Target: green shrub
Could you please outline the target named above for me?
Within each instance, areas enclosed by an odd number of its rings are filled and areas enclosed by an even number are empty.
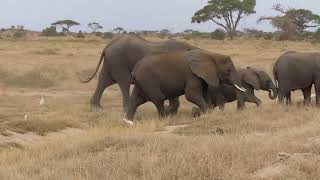
[[[103,33],[101,32],[94,32],[94,35],[98,37],[102,37],[103,35]]]
[[[210,33],[204,32],[193,31],[192,33],[186,34],[184,35],[184,39],[188,39],[187,40],[199,38],[208,39],[210,38]]]
[[[41,34],[43,36],[61,36],[65,35],[62,33],[58,33],[55,26],[50,26],[52,27],[48,27],[43,30]]]
[[[77,38],[85,38],[85,37],[81,30],[74,36]]]
[[[272,40],[273,36],[273,33],[264,33],[263,36],[264,39],[267,40]]]
[[[320,42],[320,28],[319,28],[313,33],[312,40],[316,42]]]
[[[114,35],[112,35],[114,34],[110,32],[107,32],[103,33],[103,34],[102,38],[105,39],[112,39]]]
[[[219,29],[216,30],[210,34],[210,38],[212,39],[219,40],[224,40],[226,36],[226,34],[223,30]]]
[[[21,38],[25,36],[26,34],[27,33],[23,30],[16,30],[13,34],[13,38]]]

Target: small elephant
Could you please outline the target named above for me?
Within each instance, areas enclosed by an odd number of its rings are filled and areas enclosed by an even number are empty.
[[[315,86],[316,98],[316,105],[320,108],[320,53],[309,53],[291,52],[287,52],[280,56],[276,62],[273,68],[273,72],[275,80],[275,82],[278,87],[278,99],[280,103],[283,103],[284,97],[286,98],[286,104],[288,105],[292,104],[291,95],[291,91],[302,90],[304,98],[304,104],[306,105],[310,104],[311,100],[311,89],[313,84]]]
[[[243,93],[245,89],[241,88],[240,81],[237,77],[235,67],[230,57],[198,49],[189,51],[168,53],[150,56],[143,58],[134,68],[132,77],[135,85],[131,97],[131,105],[127,114],[127,120],[133,120],[137,108],[141,105],[150,100],[156,107],[160,117],[166,116],[164,108],[164,102],[166,99],[175,98],[185,94],[187,100],[197,105],[203,114],[208,108],[208,106],[204,96],[207,90],[208,84],[212,87],[218,87],[220,83],[227,83],[236,86],[239,90],[237,91],[238,101],[238,107],[240,110],[243,106]]]
[[[269,98],[273,100],[277,98],[277,91],[276,87],[271,78],[266,72],[249,67],[238,70],[238,75],[241,81],[241,86],[247,90],[244,94],[244,102],[248,102],[255,103],[259,107],[262,101],[254,95],[254,90],[263,90],[269,92]],[[236,94],[237,89],[233,86],[226,84],[222,84],[217,88],[213,88],[209,87],[208,93],[206,98],[209,105],[214,109],[217,105],[221,109],[223,109],[226,102],[232,102],[237,100],[237,92]]]
[[[161,42],[150,42],[136,35],[126,34],[128,35],[123,35],[111,41],[108,46],[103,49],[98,65],[93,75],[85,80],[81,80],[82,83],[87,83],[91,81],[94,77],[98,71],[100,65],[103,61],[103,65],[99,77],[97,86],[95,91],[90,101],[91,107],[101,107],[100,102],[103,93],[105,89],[114,84],[118,84],[120,88],[123,98],[123,108],[126,113],[130,102],[130,85],[131,73],[136,63],[140,61],[144,57],[149,55],[156,54],[171,52],[176,51],[187,51],[198,48],[183,42],[173,40],[169,40]],[[170,100],[170,110],[175,111],[178,100]]]

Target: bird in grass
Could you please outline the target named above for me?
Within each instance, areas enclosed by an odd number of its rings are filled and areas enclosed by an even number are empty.
[[[134,126],[134,123],[132,121],[128,120],[125,118],[123,119],[125,123],[126,123],[130,126]]]
[[[29,115],[25,114],[24,117],[25,120],[28,120],[29,119]]]
[[[44,102],[44,97],[42,95],[41,98],[39,105],[41,106],[44,105],[45,101]]]

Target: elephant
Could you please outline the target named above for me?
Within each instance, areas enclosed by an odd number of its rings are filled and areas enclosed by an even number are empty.
[[[95,71],[92,76],[85,80],[79,80],[83,83],[88,83],[93,79],[97,72],[103,60],[103,65],[99,77],[97,86],[95,91],[90,101],[91,107],[100,107],[101,109],[100,101],[103,93],[106,88],[114,84],[118,83],[123,97],[123,108],[125,113],[128,108],[130,99],[130,95],[131,73],[136,63],[140,61],[144,57],[148,55],[170,52],[177,51],[187,51],[198,48],[193,46],[186,43],[174,40],[168,40],[161,42],[150,42],[136,35],[128,34],[127,35],[123,35],[111,41],[103,50],[98,64]],[[170,107],[171,111],[175,111],[179,105],[179,99],[170,100]]]
[[[254,95],[254,90],[263,90],[269,92],[269,97],[272,101],[277,98],[277,90],[275,85],[272,81],[271,77],[265,72],[251,67],[246,67],[248,68],[238,69],[238,75],[241,82],[241,86],[247,90],[244,94],[244,102],[249,102],[254,103],[258,106],[262,105],[261,104],[261,100]],[[233,85],[223,84],[216,88],[209,87],[208,93],[206,97],[207,102],[213,110],[217,105],[222,111],[226,102],[232,102],[237,100],[237,90]]]
[[[164,101],[168,99],[173,99],[182,95],[185,95],[186,99],[199,107],[202,113],[207,112],[208,106],[205,100],[205,95],[208,85],[212,87],[217,87],[221,84],[226,83],[234,85],[239,91],[237,91],[238,101],[238,109],[243,108],[243,93],[245,89],[241,87],[234,64],[229,56],[222,55],[199,49],[189,51],[166,53],[158,55],[147,56],[140,61],[135,67],[132,73],[132,82],[133,80],[135,85],[131,97],[131,105],[127,114],[126,119],[132,121],[133,119],[137,108],[148,101],[151,101],[156,107],[160,118],[167,116],[164,109]]]
[[[290,51],[285,53],[278,58],[274,65],[273,69],[273,73],[275,82],[278,89],[278,97],[279,103],[283,103],[286,97],[286,104],[291,106],[292,102],[291,95],[291,91],[302,90],[304,98],[304,104],[309,105],[311,101],[311,89],[313,84],[314,84],[316,95],[316,105],[320,108],[320,53],[306,53]]]

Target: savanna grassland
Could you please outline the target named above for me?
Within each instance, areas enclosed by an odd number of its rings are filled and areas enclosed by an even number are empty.
[[[301,105],[302,92],[293,93],[294,105],[290,107],[282,106],[275,101],[269,100],[266,92],[257,92],[258,97],[264,102],[261,108],[248,104],[246,109],[241,112],[236,111],[235,103],[229,103],[223,113],[217,109],[199,118],[191,118],[191,110],[193,105],[181,97],[182,102],[178,115],[160,121],[157,117],[156,108],[151,104],[147,103],[138,110],[134,127],[129,127],[122,120],[122,97],[116,84],[105,91],[102,101],[103,110],[91,110],[88,103],[97,83],[97,77],[90,84],[80,84],[78,77],[86,77],[92,73],[96,66],[102,49],[109,41],[97,39],[76,40],[72,39],[39,39],[22,40],[0,40],[0,179],[9,180],[23,179],[27,180],[34,179],[43,180],[48,179],[91,179],[220,179],[320,179],[320,110],[313,106],[305,107]],[[307,42],[280,42],[264,40],[244,39],[235,41],[190,40],[186,42],[211,51],[231,55],[237,67],[252,66],[266,71],[271,74],[272,66],[278,56],[287,51],[320,51],[320,44],[311,44]],[[39,105],[40,97],[44,96],[45,102],[43,106]],[[148,38],[154,42],[160,39]]]

